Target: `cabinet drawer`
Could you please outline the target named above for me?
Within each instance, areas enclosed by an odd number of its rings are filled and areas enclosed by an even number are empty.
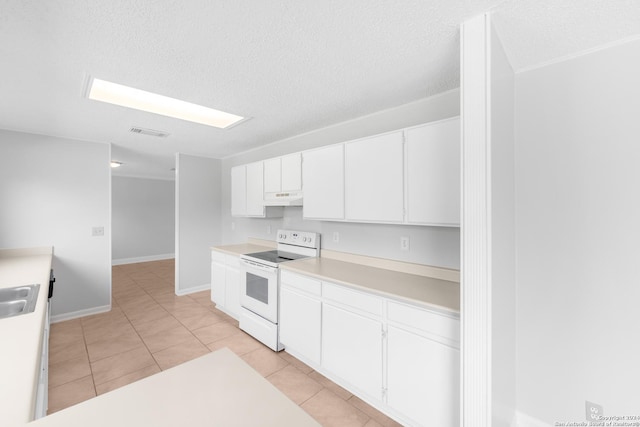
[[[229,267],[237,269],[240,267],[240,260],[239,256],[231,255],[225,255],[225,264]]]
[[[308,293],[319,296],[321,295],[321,281],[310,278],[309,277],[300,275],[283,270],[282,269],[280,278],[282,285],[297,289],[302,291]]]
[[[322,290],[323,296],[326,300],[331,300],[344,305],[361,310],[368,313],[378,316],[382,316],[383,310],[383,298],[349,289],[341,286],[325,282],[324,281]]]
[[[460,321],[458,319],[419,308],[389,301],[387,309],[387,316],[389,321],[401,324],[427,333],[436,335],[454,341],[459,342],[460,336]]]
[[[223,253],[216,250],[212,250],[211,254],[211,258],[212,262],[216,262],[224,264],[226,262],[225,257],[226,255]]]

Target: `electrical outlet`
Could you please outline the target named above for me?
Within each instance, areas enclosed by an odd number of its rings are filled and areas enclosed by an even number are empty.
[[[231,231],[235,231],[236,225],[235,227],[235,222],[231,222]]]
[[[271,225],[267,225],[267,234],[271,234],[272,230],[272,229]]]
[[[410,245],[410,238],[407,236],[402,236],[400,239],[400,249],[403,251],[409,251]]]
[[[92,230],[92,236],[95,237],[100,237],[104,236],[104,227],[97,226],[99,227],[93,227]]]
[[[333,242],[338,243],[339,243],[340,238],[339,233],[340,232],[333,232]]]
[[[585,401],[586,420],[592,422],[600,420],[603,415],[603,408],[602,406],[589,401]]]

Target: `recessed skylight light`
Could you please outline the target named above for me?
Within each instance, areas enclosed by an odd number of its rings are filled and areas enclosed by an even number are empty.
[[[88,98],[91,99],[162,115],[220,128],[226,128],[245,119],[243,117],[206,107],[169,97],[118,84],[94,78],[89,89]]]
[[[117,168],[123,165],[123,163],[121,162],[115,161],[111,161],[110,164],[111,168]]]

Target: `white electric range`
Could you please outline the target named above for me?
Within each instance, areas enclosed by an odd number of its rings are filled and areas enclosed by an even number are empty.
[[[284,349],[279,340],[279,263],[303,258],[319,256],[320,246],[320,237],[318,233],[287,230],[277,230],[277,250],[241,255],[240,299],[241,307],[239,324],[240,328],[274,350],[279,351]]]

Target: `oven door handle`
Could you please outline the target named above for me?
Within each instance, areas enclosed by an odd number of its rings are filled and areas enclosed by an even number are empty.
[[[268,272],[269,273],[274,273],[278,270],[277,269],[272,267],[263,265],[246,259],[241,258],[240,260],[242,264],[249,268],[256,269]]]

